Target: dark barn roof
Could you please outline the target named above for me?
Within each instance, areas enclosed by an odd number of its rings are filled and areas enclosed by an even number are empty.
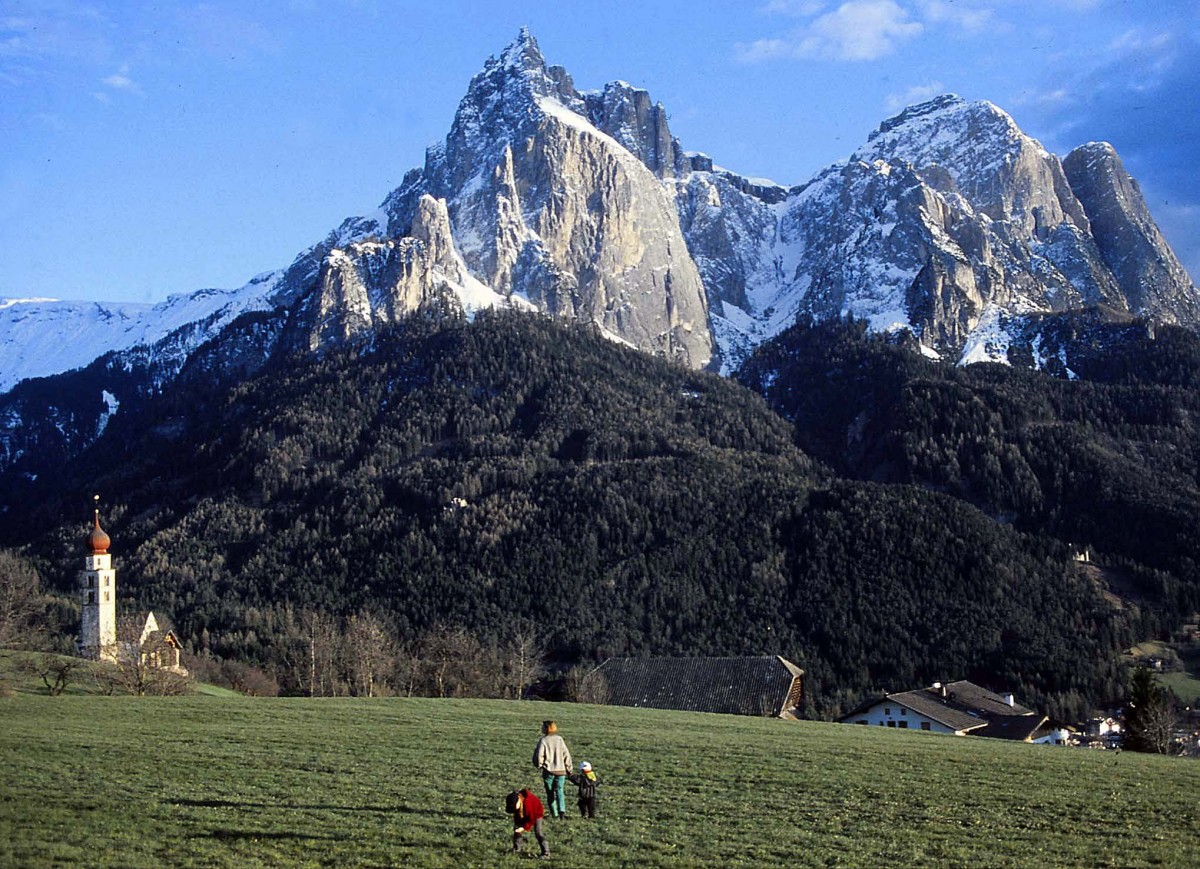
[[[803,670],[779,656],[716,658],[611,658],[587,677],[598,699],[609,705],[757,716],[778,716],[790,713],[800,704]]]

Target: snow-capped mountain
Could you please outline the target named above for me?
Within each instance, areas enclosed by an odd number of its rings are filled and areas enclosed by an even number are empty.
[[[85,302],[48,299],[0,299],[0,393],[8,390],[24,378],[44,376],[84,366],[103,354],[156,343],[179,331],[178,340],[164,343],[163,350],[181,361],[192,350],[213,336],[243,312],[271,309],[271,300],[280,272],[261,274],[237,290],[204,289],[190,294],[176,294],[157,304]]]
[[[666,111],[648,93],[618,80],[597,91],[579,91],[564,68],[547,65],[531,35],[526,30],[472,79],[448,134],[371,215],[350,218],[286,268],[228,294],[210,291],[174,298],[154,308],[9,302],[0,323],[0,390],[25,377],[79,366],[101,352],[143,346],[125,364],[171,351],[178,371],[187,355],[245,311],[273,311],[284,322],[258,351],[317,349],[330,341],[345,341],[428,306],[466,311],[507,304],[593,322],[615,340],[695,366],[731,370],[752,348],[804,315],[864,317],[875,330],[911,330],[930,354],[951,360],[1004,359],[1008,343],[1039,314],[1096,306],[1193,327],[1200,325],[1197,291],[1156,228],[1138,189],[1109,145],[1089,144],[1060,162],[993,104],[944,96],[907,109],[884,123],[852,157],[791,188],[721,169],[706,155],[685,151],[669,130]]]
[[[782,198],[743,193],[727,180],[692,173],[681,208],[710,293],[725,361],[735,361],[739,347],[752,345],[792,322],[798,313],[862,318],[877,330],[907,329],[915,334],[930,354],[961,361],[1005,360],[1006,341],[995,341],[1000,322],[1020,332],[1029,316],[1099,305],[1193,328],[1200,324],[1196,289],[1154,225],[1138,189],[1109,146],[1086,145],[1062,162],[1020,131],[1010,117],[996,106],[946,95],[908,109],[884,123],[848,161],[830,167]]]

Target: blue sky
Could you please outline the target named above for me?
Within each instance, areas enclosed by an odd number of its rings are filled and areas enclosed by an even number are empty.
[[[282,266],[346,217],[373,208],[446,132],[471,76],[528,24],[550,63],[564,65],[582,90],[619,78],[648,89],[668,110],[672,129],[686,149],[704,151],[729,169],[794,185],[855,149],[880,122],[906,105],[945,91],[994,102],[1056,154],[1093,139],[1111,141],[1141,184],[1155,217],[1195,278],[1200,274],[1200,4],[1193,0],[751,0],[747,2],[586,0],[574,3],[335,0],[170,3],[3,0],[0,17],[0,296],[149,301],[204,287],[238,287],[256,273]]]

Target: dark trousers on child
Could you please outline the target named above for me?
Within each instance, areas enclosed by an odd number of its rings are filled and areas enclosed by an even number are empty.
[[[596,815],[596,797],[580,797],[578,801],[581,816],[587,818],[594,818]]]
[[[539,817],[534,823],[532,831],[540,847],[542,854],[548,856],[549,852],[548,843],[544,835],[542,827],[544,822]],[[521,845],[523,836],[522,832],[514,832],[513,839],[513,852],[518,851]]]

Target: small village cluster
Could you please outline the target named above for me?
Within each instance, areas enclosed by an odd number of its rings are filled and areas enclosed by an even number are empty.
[[[607,705],[797,719],[803,695],[804,670],[780,656],[740,657],[650,658],[609,658],[585,678],[581,692],[586,701]],[[1019,704],[1012,693],[998,694],[964,679],[870,698],[840,719],[840,723],[1002,739],[1029,743],[1116,749],[1121,747],[1122,724],[1118,716],[1096,717],[1077,727],[1051,721],[1048,716]],[[169,625],[161,624],[153,611],[133,617],[121,629],[116,613],[117,587],[108,534],[102,530],[96,508],[79,583],[81,598],[80,656],[113,663],[132,658],[145,666],[185,677],[189,674],[181,659],[182,645]],[[1194,736],[1184,739],[1200,748]]]

